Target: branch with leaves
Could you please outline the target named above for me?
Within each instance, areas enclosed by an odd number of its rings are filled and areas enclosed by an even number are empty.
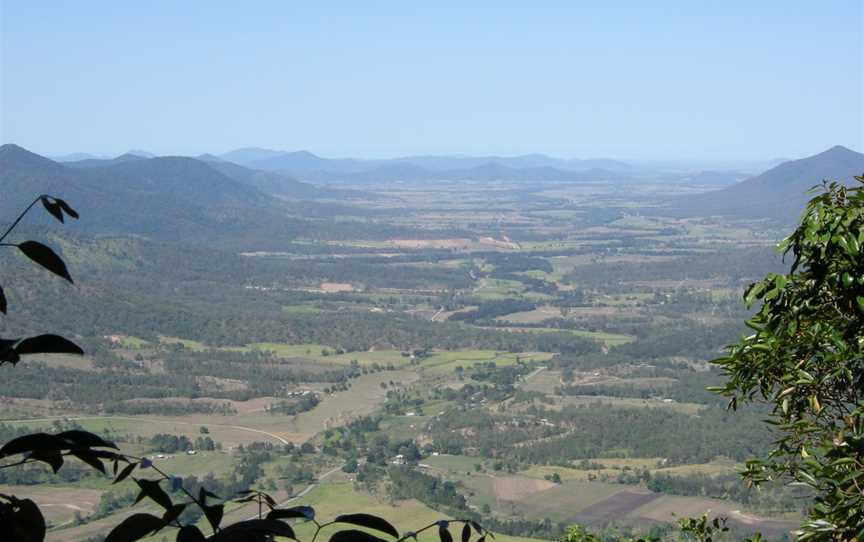
[[[811,488],[816,500],[798,534],[799,540],[864,540],[864,357],[864,190],[864,177],[857,177],[859,185],[850,188],[837,183],[824,183],[819,194],[811,199],[796,230],[778,246],[785,254],[793,256],[789,274],[772,274],[748,287],[744,297],[747,306],[762,303],[757,314],[746,323],[753,333],[728,349],[727,355],[713,361],[727,376],[727,385],[713,389],[729,398],[729,408],[735,409],[747,402],[764,402],[772,408],[770,423],[778,430],[778,438],[769,456],[747,462],[744,477],[755,485],[775,478]]]
[[[19,243],[11,243],[6,241],[27,214],[36,204],[41,203],[45,210],[55,217],[59,222],[64,223],[65,217],[78,218],[78,213],[62,199],[42,194],[34,200],[13,222],[0,237],[0,247],[15,247],[26,257],[41,267],[66,280],[71,284],[73,281],[63,260],[49,246],[30,239]],[[22,355],[34,354],[59,353],[83,355],[82,349],[68,339],[52,334],[46,334],[33,337],[10,339],[0,338],[0,365],[7,363],[15,364],[20,361]],[[7,299],[2,286],[0,286],[0,312],[7,314]]]

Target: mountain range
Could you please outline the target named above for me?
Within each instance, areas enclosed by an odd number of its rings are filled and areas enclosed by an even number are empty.
[[[678,198],[670,204],[669,210],[679,216],[722,215],[746,218],[768,218],[788,223],[797,219],[812,195],[807,191],[824,180],[841,182],[850,186],[856,183],[853,177],[864,175],[864,155],[842,146],[835,146],[825,151],[806,158],[784,162],[760,174],[728,187],[719,190]]]
[[[268,238],[282,242],[308,230],[309,223],[288,216],[281,201],[251,185],[231,177],[203,161],[186,157],[168,157],[102,160],[87,159],[85,164],[61,164],[12,144],[0,146],[0,175],[3,179],[3,197],[0,201],[0,215],[12,218],[39,194],[45,193],[64,198],[86,218],[73,226],[89,233],[135,234],[167,241],[212,241],[219,244],[241,243]]]
[[[606,178],[621,178],[623,174],[629,175],[637,172],[636,168],[624,162],[609,159],[569,160],[555,158],[540,154],[531,154],[511,157],[493,156],[413,156],[390,159],[333,159],[323,158],[307,151],[286,152],[259,148],[244,148],[222,154],[218,158],[259,170],[285,172],[303,181],[330,183],[363,184],[374,182],[453,180],[499,181],[580,182],[590,177],[592,172]]]
[[[373,193],[309,184],[280,171],[265,171],[231,162],[224,156],[203,155],[196,158],[173,156],[148,158],[132,152],[113,158],[91,158],[59,163],[12,144],[0,146],[0,176],[3,180],[3,196],[0,200],[0,217],[13,217],[42,192],[66,199],[87,218],[74,226],[87,233],[139,235],[163,241],[197,242],[248,249],[279,246],[299,236],[309,236],[327,230],[327,235],[356,236],[363,227],[376,228],[362,221],[340,222],[333,217],[369,215],[370,209],[346,204],[353,198],[372,199]],[[727,215],[736,217],[776,219],[789,223],[797,218],[808,198],[807,190],[825,178],[851,184],[855,175],[864,175],[864,155],[839,145],[812,157],[785,162],[762,173],[718,190],[676,198],[668,203],[665,212],[673,216]],[[389,160],[368,169],[337,173],[308,170],[303,175],[318,182],[368,184],[393,181],[422,182],[451,179],[461,181],[510,181],[524,183],[527,192],[543,181],[559,183],[626,180],[641,174],[602,168],[567,170],[542,164],[545,159],[537,154],[509,159],[506,163],[485,162],[465,168],[436,169],[448,163],[468,165],[483,158],[450,158],[417,157],[424,165]],[[690,173],[689,182],[719,187],[737,181],[741,175],[735,171]],[[255,160],[285,158],[285,154],[261,154],[249,150],[240,156]],[[308,164],[331,161],[307,153],[293,158]],[[362,162],[350,159],[336,162]]]

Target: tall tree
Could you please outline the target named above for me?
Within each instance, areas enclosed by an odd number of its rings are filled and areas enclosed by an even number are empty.
[[[758,313],[746,323],[755,332],[729,348],[727,355],[714,361],[729,377],[725,386],[713,390],[729,397],[731,409],[748,402],[766,402],[772,407],[769,422],[778,430],[778,437],[768,457],[748,462],[744,477],[755,485],[775,478],[811,488],[816,497],[798,534],[799,540],[864,540],[864,326],[864,193],[861,186],[849,187],[834,183],[824,183],[822,193],[810,200],[796,230],[778,246],[793,259],[787,274],[771,274],[747,288],[744,299],[748,306],[762,302]],[[859,183],[864,183],[864,177],[856,177]]]

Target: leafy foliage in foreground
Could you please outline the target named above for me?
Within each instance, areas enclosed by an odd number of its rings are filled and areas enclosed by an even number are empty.
[[[733,409],[746,402],[764,402],[772,407],[770,422],[782,433],[767,458],[748,462],[744,477],[755,485],[775,478],[810,487],[816,495],[815,504],[798,534],[799,540],[861,540],[864,536],[864,386],[864,226],[864,193],[859,186],[851,188],[832,183],[824,186],[824,192],[810,201],[797,229],[779,246],[794,257],[789,274],[772,274],[750,286],[745,295],[746,304],[763,303],[758,313],[746,324],[756,332],[730,348],[726,356],[714,361],[728,377],[726,385],[715,390],[729,397]]]

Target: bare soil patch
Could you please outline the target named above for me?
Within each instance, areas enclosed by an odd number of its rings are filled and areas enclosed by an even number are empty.
[[[530,479],[522,477],[493,477],[493,489],[497,500],[516,501],[521,500],[535,493],[549,489],[556,486],[553,482],[545,480],[534,479]]]
[[[585,508],[575,517],[576,521],[588,524],[603,524],[613,520],[618,519],[661,496],[648,490],[632,490],[628,489],[617,493]]]

